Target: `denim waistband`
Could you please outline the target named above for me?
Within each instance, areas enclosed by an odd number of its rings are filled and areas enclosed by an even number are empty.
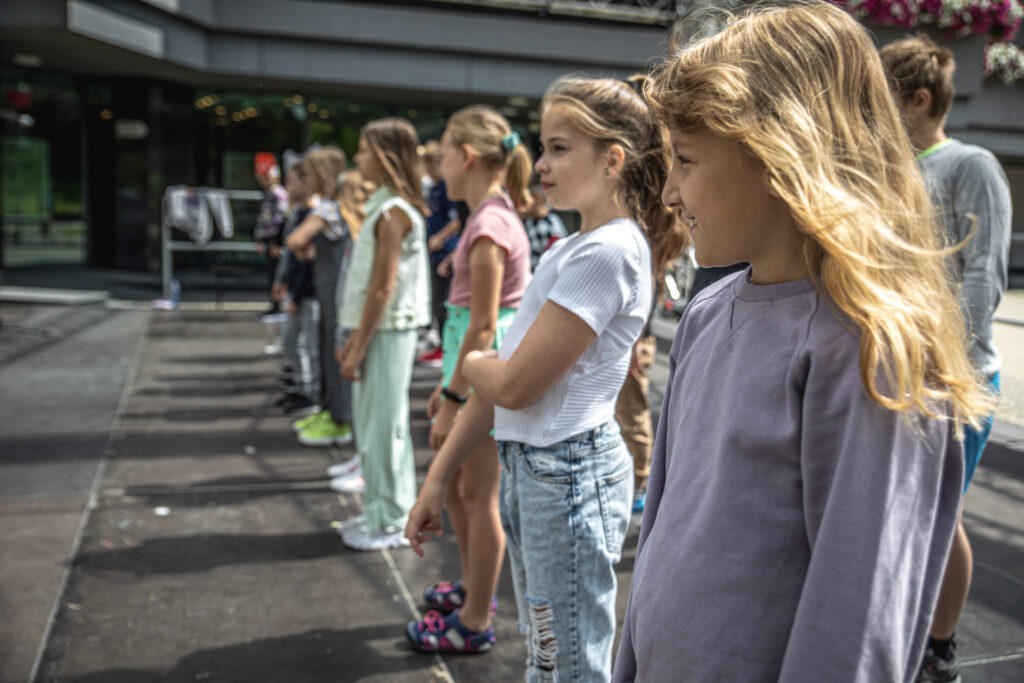
[[[560,442],[554,443],[539,449],[543,450],[564,447],[572,449],[587,448],[598,448],[605,444],[611,439],[620,438],[621,433],[618,423],[613,419],[599,426],[587,431],[576,434]],[[525,449],[538,450],[539,447],[524,443],[512,441],[500,441],[499,446],[510,452],[518,452]]]

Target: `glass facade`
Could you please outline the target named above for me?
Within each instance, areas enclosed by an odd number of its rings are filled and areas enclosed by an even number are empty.
[[[0,268],[50,264],[75,264],[154,272],[160,269],[160,219],[164,188],[180,184],[242,190],[258,190],[253,174],[253,155],[259,151],[303,150],[313,143],[338,145],[351,159],[357,149],[359,130],[367,121],[391,115],[410,119],[423,140],[440,137],[446,119],[456,107],[383,104],[304,91],[259,91],[191,88],[174,83],[127,78],[97,79],[30,69],[4,68],[0,73],[3,95],[0,226]],[[175,269],[223,264],[259,268],[259,255],[243,253],[176,253]],[[526,140],[537,131],[536,101],[517,101],[512,105],[498,105]],[[255,201],[232,201],[236,241],[250,241],[255,220]]]

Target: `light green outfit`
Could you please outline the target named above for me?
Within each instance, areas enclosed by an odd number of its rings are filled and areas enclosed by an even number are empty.
[[[454,305],[446,301],[447,316],[445,326],[442,332],[442,386],[447,387],[455,370],[460,352],[470,321],[470,311],[468,307]],[[492,348],[496,350],[500,347],[502,340],[516,313],[517,308],[499,308],[499,311]]]
[[[342,326],[351,329],[358,328],[371,277],[377,246],[375,231],[376,223],[386,211],[401,210],[408,216],[413,227],[403,240],[393,292],[376,332],[367,349],[367,354],[361,370],[361,380],[352,383],[354,428],[365,481],[365,500],[368,529],[371,533],[390,532],[403,526],[416,497],[415,464],[409,425],[409,397],[418,328],[429,325],[429,267],[422,215],[405,199],[395,196],[388,187],[381,187],[364,206],[367,216],[353,251],[345,286],[346,294],[339,318]]]
[[[409,394],[416,349],[417,329],[403,331],[378,331],[371,342],[362,369],[362,380],[353,382],[353,412],[357,442],[366,487],[364,495],[368,528],[373,533],[404,525],[408,513],[416,499],[415,463],[409,424]]]

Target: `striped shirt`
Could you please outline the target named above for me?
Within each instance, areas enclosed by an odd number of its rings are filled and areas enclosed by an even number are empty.
[[[578,233],[554,243],[545,255],[524,294],[518,311],[501,345],[499,358],[510,358],[548,300],[579,316],[598,336],[571,369],[535,403],[520,410],[495,409],[495,439],[503,441],[514,441],[538,447],[546,447],[614,419],[616,399],[629,367],[631,350],[645,324],[651,301],[651,253],[644,234],[636,223],[627,219],[617,219],[586,233]]]

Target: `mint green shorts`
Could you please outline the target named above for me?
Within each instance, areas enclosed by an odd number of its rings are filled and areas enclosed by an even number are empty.
[[[447,318],[442,335],[442,349],[443,353],[442,368],[442,386],[447,387],[456,367],[460,350],[470,322],[470,311],[468,307],[458,306],[446,302]],[[515,315],[517,308],[500,308],[492,348],[498,349]]]

